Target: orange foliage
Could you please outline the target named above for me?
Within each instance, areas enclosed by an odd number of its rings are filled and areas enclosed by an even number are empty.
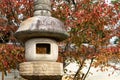
[[[23,62],[24,60],[25,62],[24,53],[24,48],[18,44],[17,45],[17,41],[14,37],[14,32],[16,31],[20,24],[22,20],[23,20],[29,17],[33,16],[33,0],[0,0],[0,71],[6,71],[4,72],[11,70],[9,69],[13,69],[18,68],[19,63]]]
[[[60,51],[64,57],[69,56],[76,57],[74,58],[78,59],[81,63],[83,58],[87,59],[91,59],[93,58],[97,60],[95,66],[101,65],[102,64],[107,65],[109,59],[110,60],[114,58],[112,57],[114,57],[119,60],[120,58],[120,42],[118,43],[116,47],[110,47],[108,48],[109,43],[110,45],[109,40],[114,36],[118,36],[120,39],[120,27],[116,27],[116,29],[114,26],[120,18],[120,9],[119,7],[120,3],[115,3],[114,6],[109,5],[104,2],[104,0],[98,0],[98,2],[91,2],[94,0],[76,0],[76,4],[75,4],[64,2],[61,3],[62,0],[58,0],[60,4],[56,4],[55,0],[51,0],[53,9],[56,8],[56,10],[53,10],[51,11],[53,16],[60,19],[60,20],[64,21],[65,27],[66,25],[66,30],[69,32],[70,36],[65,42],[64,40],[64,51],[61,47]],[[7,32],[11,34],[9,37],[13,41],[15,41],[12,33],[14,33],[21,21],[32,16],[33,16],[33,0],[1,0],[0,3],[0,9],[1,15],[5,17],[5,19],[3,18],[1,19],[0,17],[0,34],[4,35]],[[17,63],[15,62],[20,60],[24,60],[18,58],[18,60],[14,56],[15,60],[9,60],[5,57],[12,55],[9,46],[1,44],[0,48],[4,53],[4,55],[2,56],[0,55],[1,62],[0,63],[6,67],[8,68],[12,68],[11,67],[7,65],[12,62],[10,61],[15,61],[12,63]],[[20,48],[18,49],[16,49],[14,55],[17,56],[18,56],[17,53],[22,53],[23,49],[20,50]],[[22,18],[20,18],[17,16],[22,14],[23,15]],[[106,30],[105,26],[108,26]],[[75,45],[71,47],[72,44],[74,44]],[[61,61],[62,61],[60,58],[58,59]],[[15,50],[12,47],[13,51]],[[84,44],[88,44],[87,46]],[[2,53],[2,52],[0,53],[1,55]]]
[[[107,66],[109,60],[113,60],[113,56],[114,57],[118,60],[120,60],[120,42],[114,47],[108,47],[109,43],[110,44],[109,40],[114,36],[118,36],[116,37],[120,38],[120,25],[118,25],[115,29],[115,26],[120,18],[120,9],[118,6],[120,3],[118,2],[111,5],[109,5],[102,0],[96,1],[98,2],[93,2],[93,0],[77,0],[76,4],[73,4],[71,1],[70,3],[66,2],[61,2],[61,4],[52,3],[54,4],[51,5],[56,8],[53,9],[52,15],[56,17],[63,21],[64,21],[66,28],[68,31],[70,35],[69,39],[64,42],[67,44],[73,44],[75,45],[74,48],[69,48],[71,47],[67,45],[65,49],[62,53],[64,56],[70,56],[74,57],[79,60],[84,59],[82,58],[91,59],[93,58],[98,61],[96,62],[95,66],[98,66],[102,64]],[[59,3],[60,3],[61,0],[59,0]],[[107,28],[105,27],[106,25],[107,27]],[[85,45],[86,43],[87,45],[87,46]]]

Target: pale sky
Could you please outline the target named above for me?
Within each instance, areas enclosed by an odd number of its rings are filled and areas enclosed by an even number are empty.
[[[120,71],[118,70],[115,71],[113,68],[108,68],[108,71],[106,71],[102,72],[99,67],[97,68],[93,68],[93,67],[90,69],[90,73],[93,73],[91,74],[89,74],[87,78],[85,79],[88,80],[120,80]],[[74,63],[69,63],[71,64],[67,66],[66,69],[68,69],[67,75],[68,74],[75,74],[75,73],[79,67],[78,64],[77,64],[73,62]],[[82,69],[82,72],[85,73],[87,72],[89,66],[89,62],[91,61],[87,61],[86,67]],[[119,67],[120,67],[120,63],[118,64],[115,65]],[[113,74],[113,72],[114,72],[114,73]],[[110,76],[109,77],[109,75],[110,75]]]

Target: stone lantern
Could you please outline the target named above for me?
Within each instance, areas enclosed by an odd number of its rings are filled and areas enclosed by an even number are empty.
[[[15,36],[19,41],[24,43],[25,45],[25,57],[27,61],[20,64],[20,75],[24,78],[30,80],[60,80],[62,76],[63,72],[63,67],[62,63],[56,62],[56,61],[58,57],[58,46],[57,42],[59,42],[65,40],[67,37],[68,39],[68,34],[65,29],[64,26],[64,24],[59,20],[55,18],[51,17],[51,13],[50,12],[51,8],[51,4],[50,0],[34,0],[34,8],[35,8],[34,12],[34,16],[30,18],[29,18],[21,23],[19,29],[16,31]]]

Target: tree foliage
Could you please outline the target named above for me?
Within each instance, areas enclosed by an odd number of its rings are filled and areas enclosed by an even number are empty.
[[[120,19],[120,6],[119,8],[120,2],[116,1],[111,4],[110,5],[105,3],[104,0],[97,0],[99,1],[93,0],[51,0],[52,4],[52,15],[57,18],[58,18],[64,22],[66,29],[70,35],[69,39],[66,40],[62,43],[60,43],[60,47],[62,44],[63,46],[59,48],[60,50],[61,55],[65,58],[69,56],[69,57],[73,57],[77,60],[79,60],[80,65],[75,77],[76,78],[80,72],[80,71],[84,66],[86,59],[91,59],[91,65],[95,66],[96,67],[100,65],[105,66],[109,66],[109,61],[115,59],[113,60],[119,61],[120,57],[120,41],[119,43],[120,37],[120,28],[117,24]],[[1,51],[0,49],[1,55],[0,56],[1,62],[0,62],[3,67],[1,67],[1,70],[5,69],[6,70],[13,68],[15,67],[16,63],[23,61],[23,56],[25,55],[18,55],[22,53],[23,53],[23,49],[20,48],[22,47],[5,44],[10,41],[12,42],[16,42],[16,40],[13,36],[13,34],[19,26],[20,22],[25,19],[30,17],[33,16],[33,0],[1,0],[0,3],[0,15],[1,13],[0,22],[0,42],[2,43],[0,47]],[[117,43],[115,46],[111,46],[109,41],[113,36],[117,36],[118,38]],[[4,63],[7,64],[9,65],[8,69],[4,65],[2,61],[8,61]],[[11,55],[15,55],[11,57],[16,59],[14,60],[10,60],[12,59],[8,57]],[[87,74],[83,76],[81,76],[82,80],[84,80]],[[13,67],[10,66],[10,63],[13,63]],[[20,57],[18,59],[18,56],[22,56]],[[11,49],[10,45],[11,46],[13,47]]]
[[[14,34],[17,29],[22,21],[25,19],[30,17],[33,16],[33,0],[0,0],[0,71],[4,72],[5,74],[7,70],[8,71],[10,72],[10,69],[14,69],[18,68],[19,63],[23,62],[24,61],[25,61],[24,53],[24,49],[18,42],[14,37]]]
[[[91,0],[71,0],[73,1],[67,0],[57,0],[52,4],[54,8],[53,9],[53,15],[61,20],[65,23],[66,28],[68,31],[70,35],[69,39],[66,40],[64,45],[67,46],[61,52],[64,57],[71,56],[69,57],[73,57],[78,60],[79,60],[81,64],[80,65],[78,70],[74,78],[75,79],[78,75],[81,70],[84,66],[85,62],[87,59],[91,59],[92,63],[92,65],[96,67],[100,65],[102,69],[105,66],[110,66],[109,62],[114,60],[116,61],[120,61],[120,24],[118,23],[120,19],[120,6],[119,8],[120,3],[119,1],[112,4],[108,4],[103,0],[97,0],[99,1]],[[110,40],[113,36],[117,36],[118,38],[117,45],[113,46],[112,44],[111,46]],[[86,76],[82,76],[81,78],[83,78],[80,80],[84,80]]]

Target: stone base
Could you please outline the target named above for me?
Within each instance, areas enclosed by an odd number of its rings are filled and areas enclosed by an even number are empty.
[[[55,62],[41,61],[37,61],[33,62],[24,62],[20,64],[20,71],[19,71],[21,76],[26,79],[31,80],[61,80],[63,72],[63,64],[61,63]]]

